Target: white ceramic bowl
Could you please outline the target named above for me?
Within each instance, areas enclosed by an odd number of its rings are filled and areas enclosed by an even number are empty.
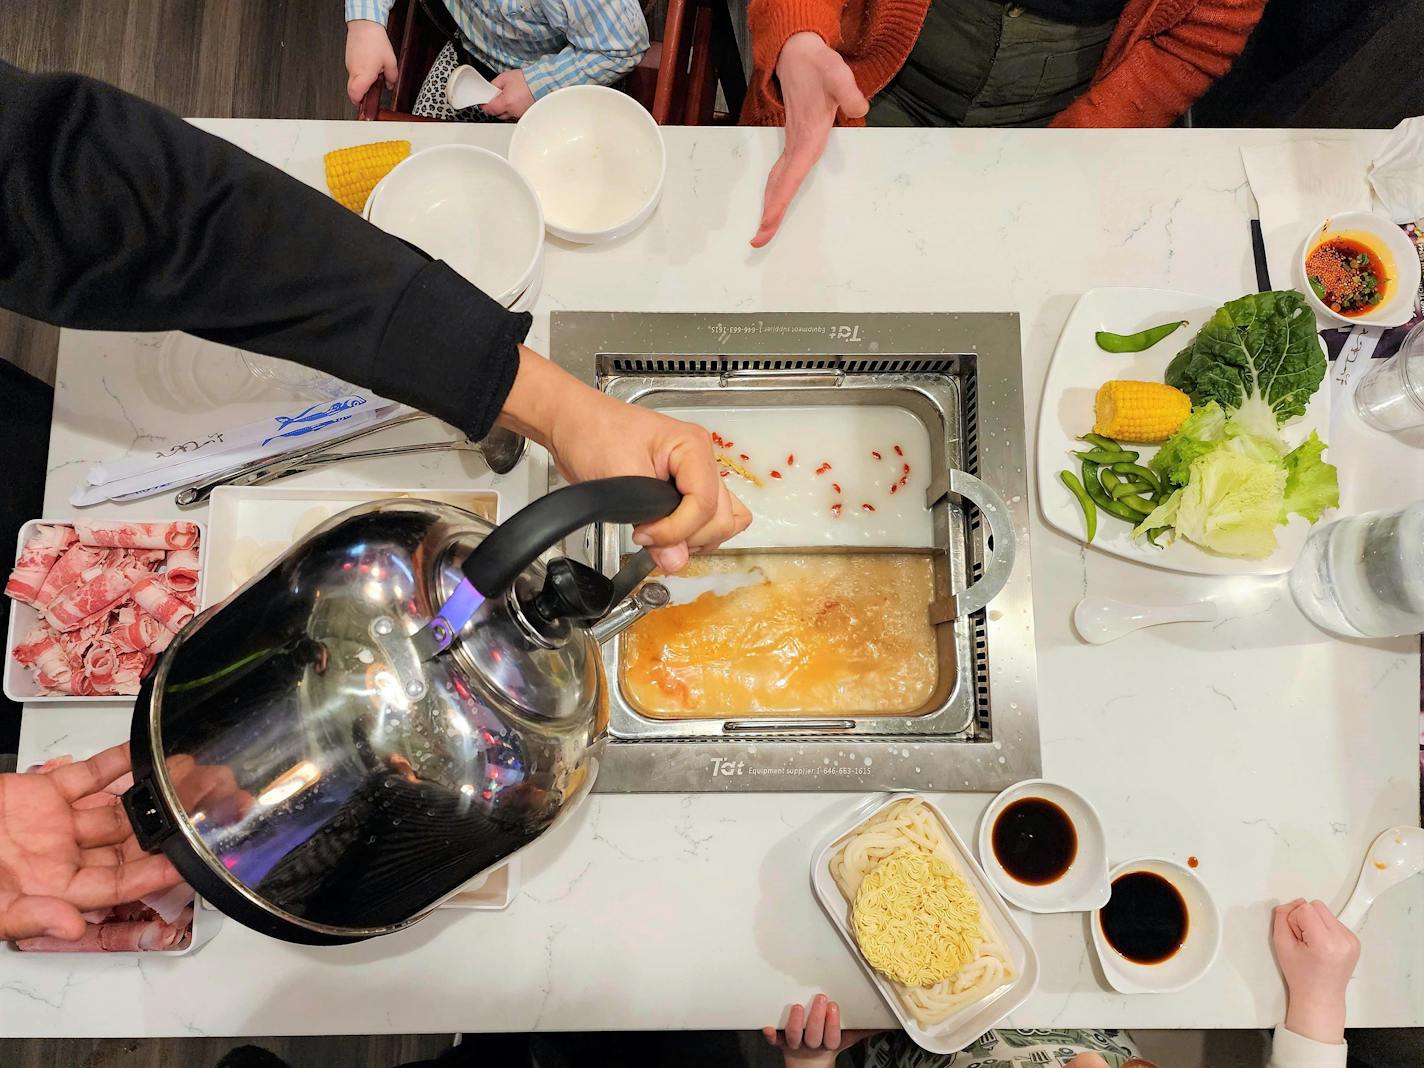
[[[1110,872],[1110,881],[1130,872],[1144,871],[1158,875],[1172,883],[1184,899],[1188,912],[1188,931],[1182,946],[1172,957],[1160,963],[1147,965],[1128,960],[1111,947],[1103,934],[1100,909],[1090,917],[1093,943],[1105,976],[1112,987],[1122,993],[1164,993],[1178,991],[1197,981],[1209,970],[1219,953],[1222,935],[1221,920],[1213,898],[1202,880],[1188,868],[1168,859],[1146,857],[1120,864]]]
[[[572,242],[594,243],[612,240],[634,231],[650,217],[660,199],[667,165],[663,135],[649,113],[628,95],[606,87],[586,85],[564,88],[539,99],[518,122],[510,143],[508,160],[538,191],[548,232]]]
[[[1368,212],[1346,212],[1329,217],[1309,233],[1297,258],[1298,285],[1312,308],[1327,322],[1385,327],[1402,325],[1412,319],[1414,302],[1421,280],[1421,266],[1416,248],[1399,227],[1383,216]],[[1347,317],[1332,310],[1316,296],[1309,283],[1304,262],[1311,251],[1324,237],[1347,236],[1352,233],[1371,238],[1376,247],[1382,246],[1386,253],[1384,268],[1391,277],[1388,299],[1367,314]]]
[[[544,220],[540,202],[529,183],[506,160],[492,152],[471,145],[443,145],[418,151],[399,163],[372,191],[364,212],[369,221],[443,261],[490,296],[506,305],[524,291],[542,263]]]
[[[1098,812],[1086,798],[1065,786],[1040,779],[1031,779],[1015,784],[1004,790],[990,803],[979,823],[977,846],[980,861],[991,883],[1011,903],[1024,910],[1037,913],[1088,911],[1100,908],[1110,898],[1106,838]],[[994,854],[991,838],[994,824],[1000,814],[1012,803],[1030,797],[1045,799],[1060,807],[1073,823],[1077,836],[1076,856],[1063,876],[1051,883],[1036,885],[1020,882],[1007,872]]]

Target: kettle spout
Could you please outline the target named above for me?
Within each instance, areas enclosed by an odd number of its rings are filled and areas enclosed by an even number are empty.
[[[601,644],[621,633],[650,611],[666,606],[670,600],[668,588],[655,580],[645,583],[612,608],[606,616],[591,627],[588,631],[595,641]]]

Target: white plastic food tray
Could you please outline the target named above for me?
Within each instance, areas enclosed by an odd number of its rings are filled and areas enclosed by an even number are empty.
[[[11,600],[3,684],[4,693],[10,700],[20,703],[132,703],[134,695],[99,695],[95,696],[43,695],[28,668],[16,662],[13,656],[15,646],[40,618],[39,612],[30,605]],[[196,602],[203,607],[206,585],[207,535],[204,523],[184,518],[198,527],[199,573]],[[37,525],[50,524],[73,525],[75,518],[39,519],[29,521],[21,527],[12,563],[17,562],[24,545]],[[122,517],[123,522],[173,522],[169,519],[158,520]]]
[[[284,548],[295,541],[295,526],[312,508],[321,508],[331,515],[365,503],[388,498],[409,498],[433,500],[467,509],[495,523],[499,518],[498,492],[465,488],[397,489],[368,488],[324,489],[305,487],[219,487],[211,494],[208,524],[211,534],[206,555],[207,565],[201,606],[205,609],[227,598],[237,587],[230,569],[238,539],[247,538],[261,543],[282,541]]]
[[[815,856],[811,872],[812,885],[819,902],[849,948],[910,1037],[924,1049],[947,1055],[964,1049],[1027,1000],[1036,986],[1039,969],[1037,954],[1001,898],[941,810],[923,795],[892,794],[870,797],[854,807]],[[1004,938],[1018,975],[1014,980],[932,1028],[921,1027],[903,1006],[892,983],[871,968],[858,947],[849,924],[850,908],[830,872],[830,861],[846,837],[889,805],[914,797],[924,801],[939,820],[949,847],[984,910]]]

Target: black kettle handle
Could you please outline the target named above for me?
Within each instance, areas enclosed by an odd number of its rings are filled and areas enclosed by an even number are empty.
[[[673,513],[683,498],[672,482],[641,476],[620,476],[570,485],[538,499],[496,527],[464,561],[463,572],[475,588],[488,599],[505,593],[519,574],[544,552],[572,532],[594,522],[635,524],[654,521]]]

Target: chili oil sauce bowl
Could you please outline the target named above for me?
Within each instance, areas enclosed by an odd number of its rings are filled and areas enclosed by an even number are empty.
[[[1111,891],[1110,900],[1090,917],[1094,947],[1107,982],[1122,994],[1176,992],[1196,982],[1211,968],[1221,948],[1222,926],[1218,909],[1205,883],[1189,868],[1164,858],[1143,857],[1119,865],[1110,872]]]
[[[1040,779],[1020,781],[999,794],[990,804],[979,824],[977,846],[980,860],[991,883],[1012,904],[1031,913],[1091,911],[1108,901],[1109,889],[1106,838],[1098,812],[1086,798],[1066,786]]]
[[[1374,213],[1356,211],[1333,215],[1311,230],[1304,243],[1297,261],[1298,279],[1297,284],[1324,327],[1342,324],[1387,327],[1402,325],[1411,319],[1421,279],[1421,266],[1418,253],[1411,241],[1398,226],[1385,217]],[[1323,301],[1312,286],[1307,261],[1315,248],[1333,239],[1341,239],[1362,245],[1377,258],[1385,278],[1381,301],[1366,311],[1354,314],[1345,314],[1336,311]]]

